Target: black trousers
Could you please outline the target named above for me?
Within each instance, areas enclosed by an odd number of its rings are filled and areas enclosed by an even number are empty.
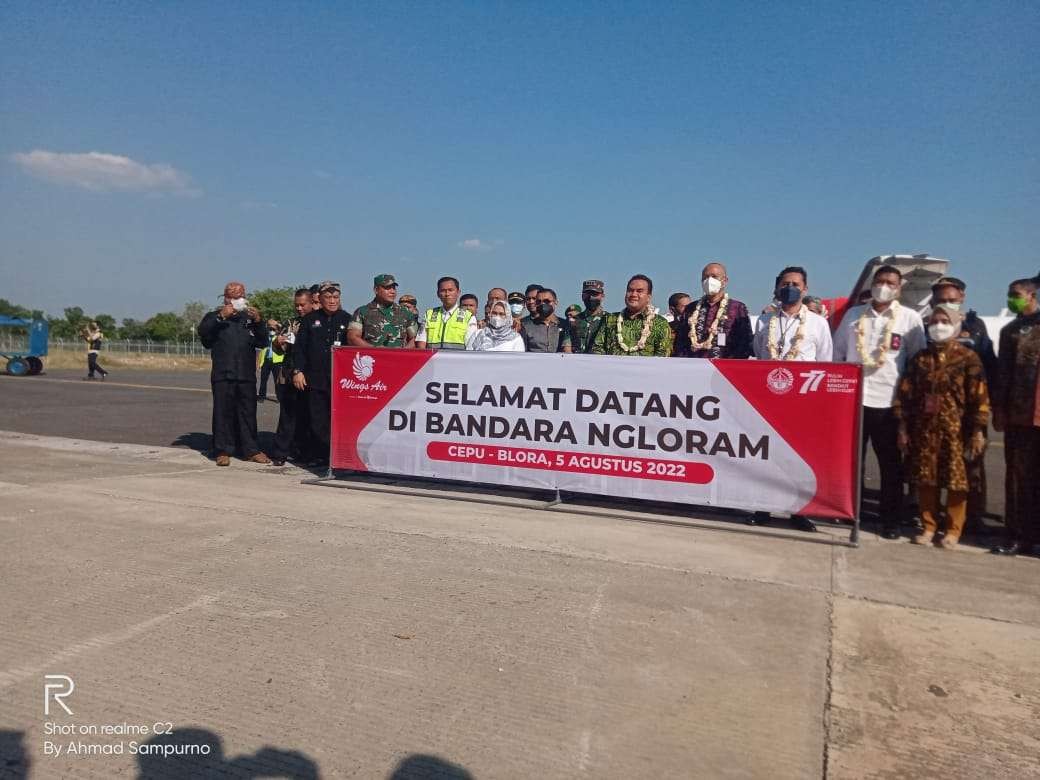
[[[280,404],[279,419],[270,456],[275,459],[284,460],[291,456],[297,456],[308,461],[316,456],[310,445],[311,435],[309,425],[310,418],[305,393],[298,392],[293,385],[288,383],[275,385]]]
[[[260,397],[267,398],[267,391],[268,379],[273,376],[275,380],[276,391],[277,393],[277,370],[278,366],[270,360],[264,360],[261,365],[259,384],[259,388],[256,394]]]
[[[864,407],[863,456],[869,441],[879,462],[881,490],[879,513],[882,524],[886,527],[899,527],[903,496],[903,467],[901,454],[898,448],[898,423],[891,408]]]
[[[1005,430],[1006,490],[1005,523],[1010,538],[1030,545],[1040,544],[1040,426],[1009,426]]]
[[[245,459],[260,452],[257,441],[256,402],[255,385],[251,380],[241,381],[222,380],[211,382],[213,397],[213,413],[212,420],[213,450],[218,453],[233,454],[237,449]]]
[[[330,381],[329,377],[318,377],[312,384],[308,378],[308,385],[305,394],[310,420],[311,442],[314,457],[322,459],[328,459],[330,450],[330,420],[331,410]]]
[[[88,376],[93,377],[97,371],[99,373],[103,376],[107,375],[108,372],[97,363],[98,354],[94,352],[90,352],[88,355]]]

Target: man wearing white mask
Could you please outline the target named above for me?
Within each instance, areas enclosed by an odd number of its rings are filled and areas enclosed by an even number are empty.
[[[727,291],[728,277],[725,267],[721,263],[711,262],[702,270],[701,285],[704,295],[688,305],[675,326],[675,357],[747,359],[753,354],[753,336],[749,314],[746,305],[730,297]]]
[[[870,442],[879,462],[881,483],[880,514],[883,538],[898,539],[903,493],[902,461],[898,445],[898,422],[892,408],[898,384],[910,359],[927,345],[922,319],[916,311],[897,302],[903,281],[901,272],[893,266],[883,264],[875,271],[872,282],[870,303],[852,308],[846,314],[834,337],[834,361],[839,362],[860,363],[863,367],[863,446]]]

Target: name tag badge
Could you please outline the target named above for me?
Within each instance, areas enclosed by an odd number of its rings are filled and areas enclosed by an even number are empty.
[[[900,334],[893,334],[891,338],[891,350],[899,350],[901,347],[902,339]]]
[[[725,347],[727,342],[726,336],[726,332],[719,332],[717,335],[717,345],[720,347]]]
[[[322,326],[321,322],[317,320],[314,320],[316,321],[312,322],[312,327],[317,328]]]

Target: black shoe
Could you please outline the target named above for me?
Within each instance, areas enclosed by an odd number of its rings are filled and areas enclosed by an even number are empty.
[[[888,540],[895,540],[900,538],[900,530],[896,527],[891,526],[883,528],[881,535],[882,538]]]
[[[793,527],[804,532],[817,532],[818,530],[817,526],[807,517],[800,515],[792,515],[790,519]]]
[[[992,554],[1007,556],[1026,555],[1031,555],[1037,553],[1033,545],[1021,541],[1017,541],[1006,542],[999,544],[991,549]]]
[[[756,526],[763,526],[768,525],[771,519],[769,513],[765,512],[755,512],[752,514],[747,516],[745,519],[746,524]]]

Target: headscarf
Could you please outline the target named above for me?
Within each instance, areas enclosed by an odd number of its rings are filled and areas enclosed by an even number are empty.
[[[499,300],[495,300],[490,306],[484,332],[491,343],[495,345],[504,343],[511,340],[516,335],[513,325],[513,319],[508,308],[507,304]],[[505,322],[502,326],[496,327],[491,324],[491,316],[495,314],[497,309],[501,309],[501,313],[505,320]]]
[[[957,308],[941,303],[933,307],[932,311],[942,311],[947,315],[951,323],[955,326],[960,326],[963,321],[965,316],[963,312]]]

